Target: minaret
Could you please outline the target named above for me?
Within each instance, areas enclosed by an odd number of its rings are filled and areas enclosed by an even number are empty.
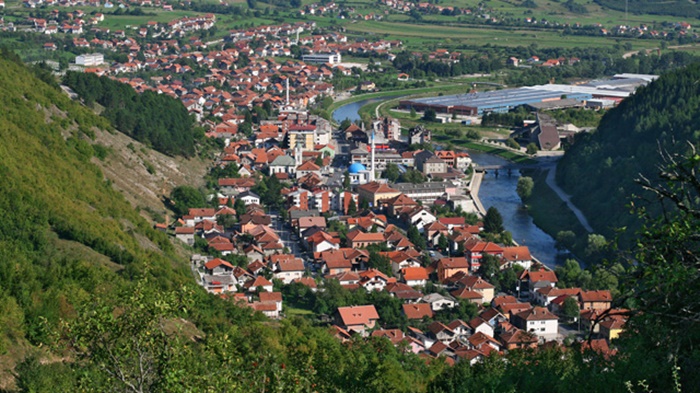
[[[375,181],[375,133],[373,128],[371,138],[371,157],[370,172],[369,182]]]
[[[296,166],[298,166],[302,164],[302,155],[303,157],[302,148],[302,144],[301,140],[297,139],[296,141],[295,152],[294,159],[295,157],[295,162]]]
[[[287,76],[286,81],[286,106],[289,106],[290,101],[289,96],[289,79]]]

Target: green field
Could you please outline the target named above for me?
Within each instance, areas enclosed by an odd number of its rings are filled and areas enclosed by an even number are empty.
[[[444,47],[456,45],[482,46],[487,45],[507,47],[527,46],[535,42],[539,47],[548,48],[561,47],[565,48],[582,47],[608,47],[618,44],[631,43],[634,49],[656,48],[659,42],[654,40],[630,39],[596,36],[580,36],[562,35],[558,30],[544,30],[521,28],[514,28],[502,29],[496,26],[486,27],[449,26],[377,21],[364,21],[346,25],[347,32],[359,35],[370,33],[385,39],[395,39],[402,40],[409,49],[420,49]]]

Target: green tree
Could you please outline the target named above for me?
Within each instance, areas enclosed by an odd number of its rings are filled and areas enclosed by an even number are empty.
[[[589,257],[596,257],[605,251],[607,245],[607,241],[603,235],[597,234],[589,234],[587,238],[587,243],[586,247],[584,251],[585,255]]]
[[[407,234],[408,239],[415,245],[418,249],[423,250],[427,247],[425,238],[421,235],[416,226],[411,225],[409,228]]]
[[[415,119],[417,116],[417,114],[414,108],[412,106],[410,112],[410,117],[411,119]]]
[[[485,254],[482,259],[480,263],[479,270],[479,275],[489,282],[495,285],[499,284],[498,280],[500,271],[499,264],[499,258],[495,256],[489,254]]]
[[[625,327],[629,334],[620,341],[621,348],[630,355],[620,366],[620,370],[631,370],[630,380],[647,380],[652,391],[678,391],[676,384],[680,383],[683,388],[690,386],[700,386],[700,378],[694,365],[700,355],[700,279],[700,243],[697,238],[700,225],[700,183],[698,177],[700,166],[700,157],[692,147],[687,155],[677,155],[665,154],[664,159],[666,163],[659,173],[659,185],[643,177],[639,182],[646,192],[657,197],[659,203],[664,205],[665,214],[656,217],[650,216],[647,209],[637,207],[637,212],[645,222],[632,256],[628,262],[628,271],[622,278],[620,285],[622,296],[616,299],[616,303],[632,305],[633,311]],[[673,379],[674,374],[678,376],[678,382]]]
[[[526,153],[530,155],[534,155],[537,154],[538,150],[539,150],[536,144],[534,143],[529,143],[526,147]]]
[[[562,314],[570,320],[574,320],[578,319],[580,314],[579,305],[577,299],[573,297],[567,297],[563,304]]]
[[[530,198],[532,191],[534,187],[534,182],[532,178],[525,176],[521,176],[518,181],[516,188],[516,192],[523,202]]]
[[[506,143],[507,146],[513,149],[520,149],[520,147],[519,143],[512,138],[508,138],[505,143]]]
[[[347,214],[351,216],[354,216],[357,212],[357,207],[354,199],[352,198],[350,198],[350,200],[348,204],[348,209]]]
[[[201,191],[191,186],[177,186],[171,193],[170,197],[172,210],[178,215],[182,216],[187,214],[190,208],[201,208],[206,206],[206,201]]]
[[[190,308],[189,294],[181,298],[174,293],[158,291],[148,280],[140,280],[134,289],[119,295],[118,311],[115,304],[96,298],[79,310],[79,317],[68,326],[66,334],[78,359],[88,360],[97,366],[97,371],[104,382],[116,387],[121,391],[140,392],[152,391],[164,389],[177,378],[178,368],[169,367],[177,360],[178,337],[169,337],[162,324],[164,319],[176,316],[181,310]]]
[[[385,170],[382,175],[383,177],[387,179],[391,182],[393,183],[397,181],[401,175],[401,174],[398,167],[395,163],[388,163]]]
[[[422,119],[425,121],[432,122],[436,121],[437,117],[436,111],[434,109],[430,108],[429,108],[425,110],[425,111]]]
[[[559,231],[556,235],[556,242],[555,247],[560,250],[568,249],[572,249],[576,241],[576,235],[573,231],[567,230],[565,231]]]
[[[376,269],[389,276],[393,275],[391,264],[391,260],[387,257],[379,254],[377,251],[371,250],[368,261],[368,267]]]
[[[402,182],[414,183],[415,184],[423,183],[428,179],[421,172],[415,169],[408,169],[400,177]]]
[[[438,245],[437,243],[438,248],[444,252],[444,251],[448,250],[449,246],[449,242],[447,238],[444,234],[441,234],[438,239]]]
[[[345,190],[349,190],[350,186],[350,178],[349,173],[350,172],[346,171],[344,173],[343,183],[343,187]]]
[[[350,119],[346,118],[347,119],[342,120],[339,126],[339,129],[344,131],[345,130],[352,125],[352,123]]]
[[[504,231],[503,223],[503,219],[499,211],[494,207],[490,207],[484,217],[484,231],[488,233],[499,234]]]
[[[239,217],[246,213],[246,207],[245,202],[241,199],[235,199],[235,202],[233,207],[236,212],[237,216]]]
[[[253,134],[253,128],[251,122],[246,121],[238,125],[238,132],[242,133],[244,135],[248,138],[252,136]],[[245,112],[248,113],[250,112]]]

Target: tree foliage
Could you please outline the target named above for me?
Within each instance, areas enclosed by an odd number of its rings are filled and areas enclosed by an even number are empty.
[[[516,192],[522,201],[526,201],[531,196],[534,186],[534,182],[532,178],[527,176],[523,176],[518,179],[516,188]]]
[[[503,223],[503,219],[499,211],[494,207],[490,207],[484,217],[484,231],[490,233],[495,234],[499,234],[504,231]]]
[[[168,96],[151,91],[138,94],[131,86],[106,77],[99,77],[91,73],[67,72],[62,82],[73,89],[83,100],[89,106],[97,102],[105,108],[102,115],[108,119],[116,129],[143,143],[150,145],[156,150],[169,155],[176,155],[193,156],[195,152],[195,138],[194,121],[180,101]]]
[[[700,117],[700,84],[695,83],[700,77],[700,65],[695,64],[682,69],[664,74],[657,80],[642,88],[615,108],[610,110],[604,115],[596,132],[581,134],[562,159],[557,168],[557,181],[573,198],[573,202],[584,212],[596,231],[608,238],[619,237],[619,243],[624,249],[634,244],[632,239],[644,220],[629,212],[628,206],[631,202],[638,206],[645,205],[653,217],[663,212],[663,207],[641,192],[634,180],[641,175],[653,183],[659,183],[658,167],[663,164],[659,148],[671,154],[683,154],[689,151],[690,145],[696,145],[700,137],[697,128]],[[616,228],[626,228],[624,232],[616,233]]]

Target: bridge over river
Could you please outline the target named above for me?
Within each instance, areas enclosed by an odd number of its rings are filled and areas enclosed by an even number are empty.
[[[545,163],[531,164],[517,164],[511,163],[499,165],[480,165],[476,166],[475,171],[488,173],[489,172],[499,173],[499,171],[510,173],[520,170],[525,169],[546,169],[554,166],[554,164],[550,162]]]

